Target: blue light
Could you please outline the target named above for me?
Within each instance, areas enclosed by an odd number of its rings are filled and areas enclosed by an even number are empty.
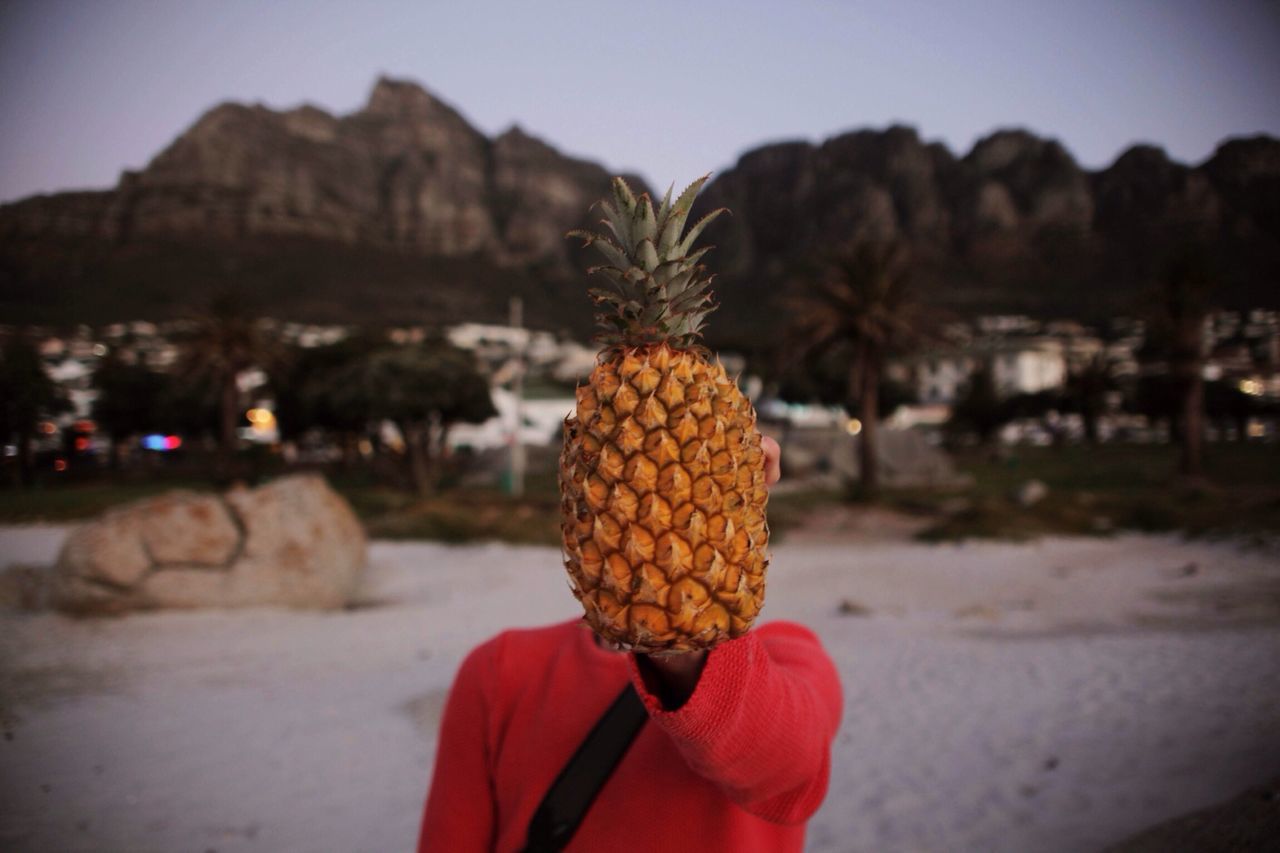
[[[159,451],[164,451],[168,449],[166,436],[157,434],[146,435],[142,439],[142,444],[145,449]]]

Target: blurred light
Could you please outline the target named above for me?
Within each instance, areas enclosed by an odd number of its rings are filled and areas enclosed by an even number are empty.
[[[373,452],[373,447],[372,442],[367,439],[363,438],[358,441],[358,450],[361,455],[366,458],[371,456]]]
[[[262,408],[254,408],[249,410],[246,414],[247,419],[256,427],[266,428],[274,425],[276,419],[273,413],[269,410]]]
[[[73,429],[78,432],[85,433],[94,433],[98,427],[94,421],[87,419],[82,419],[77,421],[73,425]]]
[[[167,451],[176,449],[181,446],[182,442],[180,437],[173,435],[150,434],[142,437],[142,445],[145,449],[157,451]]]
[[[41,432],[47,435],[53,435],[57,430],[56,424],[50,421],[39,422],[38,428]]]
[[[84,436],[77,436],[74,441],[74,447],[76,451],[83,451],[87,449],[89,445],[89,439]]]
[[[94,355],[100,357],[105,356],[108,352],[108,347],[105,345],[100,343],[94,345],[92,351]]]
[[[1248,436],[1254,438],[1260,438],[1264,436],[1265,430],[1263,423],[1259,421],[1252,421],[1248,424],[1247,431]]]
[[[1264,389],[1262,383],[1257,380],[1247,379],[1240,381],[1238,386],[1240,391],[1246,394],[1257,396],[1261,395]]]
[[[58,458],[54,460],[53,467],[56,472],[62,472],[66,471],[68,466],[66,460],[62,458]]]
[[[846,425],[846,431],[851,435],[858,435],[862,429],[862,422],[857,418],[850,418]]]

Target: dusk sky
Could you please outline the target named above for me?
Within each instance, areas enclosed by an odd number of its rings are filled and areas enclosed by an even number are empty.
[[[641,174],[659,187],[731,165],[742,151],[768,141],[824,138],[840,131],[903,121],[962,155],[978,138],[999,127],[1019,126],[1060,139],[1086,168],[1104,167],[1132,142],[1156,142],[1181,162],[1200,163],[1227,135],[1280,134],[1280,2],[1112,2],[695,2],[384,2],[144,2],[140,0],[0,0],[0,201],[67,189],[110,187],[124,168],[139,168],[212,105],[228,99],[286,109],[306,101],[339,115],[359,108],[379,73],[418,81],[491,136],[515,123],[568,153]]]

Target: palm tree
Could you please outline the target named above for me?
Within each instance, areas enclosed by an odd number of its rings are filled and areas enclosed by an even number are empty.
[[[842,347],[850,352],[847,380],[848,399],[853,403],[861,424],[858,447],[861,487],[865,496],[873,496],[879,487],[878,446],[878,394],[887,357],[913,346],[919,339],[923,323],[923,313],[912,286],[908,250],[901,241],[855,243],[834,253],[798,282],[798,292],[792,303],[795,318],[790,331],[793,347],[802,354],[815,355]]]
[[[238,380],[240,374],[254,367],[271,367],[277,359],[280,347],[263,333],[258,322],[238,295],[232,292],[224,292],[215,296],[182,341],[182,356],[178,373],[184,380],[212,382],[217,392],[219,463],[218,468],[220,479],[232,479],[235,452],[238,444],[237,427],[241,419],[241,404]]]
[[[1203,250],[1195,244],[1189,244],[1171,256],[1157,285],[1150,297],[1149,326],[1149,344],[1166,362],[1177,393],[1181,443],[1180,470],[1185,477],[1198,478],[1203,472],[1204,383],[1203,378],[1204,346],[1204,325],[1210,310],[1210,299],[1216,282]]]

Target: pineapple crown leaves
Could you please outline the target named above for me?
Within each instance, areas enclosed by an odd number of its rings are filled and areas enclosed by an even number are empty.
[[[588,274],[606,278],[613,289],[592,288],[588,293],[599,309],[596,318],[601,330],[596,340],[610,346],[634,347],[665,342],[676,347],[694,347],[709,313],[715,308],[709,289],[713,278],[699,261],[711,247],[692,248],[702,231],[727,208],[713,210],[684,230],[695,198],[710,176],[705,175],[689,185],[672,201],[674,184],[670,186],[656,209],[647,193],[636,196],[622,177],[612,180],[610,196],[597,203],[604,215],[602,231],[573,230],[565,236],[583,239],[583,247],[594,246],[607,263],[588,268]]]

